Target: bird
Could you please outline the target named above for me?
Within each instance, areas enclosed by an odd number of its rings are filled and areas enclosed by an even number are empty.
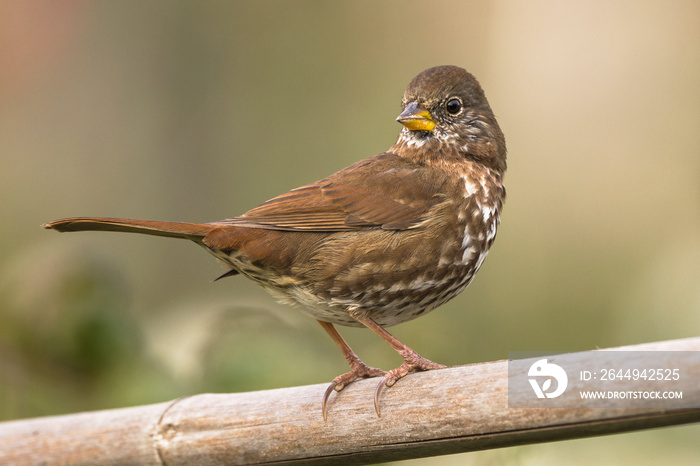
[[[84,231],[116,231],[188,239],[205,248],[229,268],[221,277],[242,275],[262,286],[280,302],[294,306],[318,321],[341,351],[351,370],[334,378],[323,395],[321,409],[325,421],[329,397],[359,378],[381,377],[374,396],[375,412],[380,415],[379,403],[382,390],[412,372],[438,369],[446,367],[421,356],[384,329],[426,314],[459,294],[471,283],[494,241],[506,195],[503,179],[507,168],[505,138],[477,78],[461,67],[447,65],[426,69],[413,78],[404,92],[397,121],[402,125],[398,138],[388,150],[355,163],[323,179],[281,194],[238,216],[209,223],[191,223],[93,217],[77,217],[52,221],[41,226],[61,232]],[[355,353],[334,326],[367,327],[392,347],[404,360],[398,368],[387,371],[368,366]]]

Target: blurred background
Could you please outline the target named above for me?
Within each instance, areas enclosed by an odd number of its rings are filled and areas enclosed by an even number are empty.
[[[0,1],[0,275],[0,420],[156,403],[200,392],[236,392],[328,382],[347,368],[343,357],[317,323],[293,309],[278,304],[254,284],[240,277],[211,282],[224,268],[192,243],[149,237],[96,233],[61,235],[40,229],[43,222],[63,217],[92,215],[203,222],[235,216],[282,192],[323,177],[358,160],[387,149],[397,138],[401,95],[410,79],[425,68],[448,63],[465,67],[478,77],[505,132],[509,148],[508,197],[496,244],[474,282],[463,295],[423,318],[392,328],[396,336],[427,357],[451,366],[507,358],[508,350],[575,351],[697,336],[700,332],[700,8],[698,1],[360,1],[344,2],[302,1]],[[658,464],[695,464],[700,453],[698,425],[420,460],[405,464]],[[366,363],[388,369],[401,362],[391,348],[367,330],[339,329]]]

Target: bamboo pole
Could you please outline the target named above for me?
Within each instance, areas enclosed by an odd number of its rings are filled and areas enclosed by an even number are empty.
[[[67,464],[104,465],[110,464],[177,465],[332,463],[363,464],[592,436],[700,421],[700,386],[683,394],[684,408],[675,410],[610,408],[510,408],[508,402],[508,369],[507,360],[412,374],[382,393],[380,418],[374,411],[373,398],[377,379],[357,381],[330,398],[327,421],[323,420],[320,404],[326,384],[235,394],[202,394],[153,405],[0,423],[0,465]],[[700,351],[700,338],[646,344],[614,349],[633,351]],[[682,369],[684,376],[700,380],[700,357]],[[586,351],[584,358],[594,353]]]

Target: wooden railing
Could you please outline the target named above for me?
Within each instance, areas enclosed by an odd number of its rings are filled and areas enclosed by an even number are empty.
[[[700,421],[700,387],[683,393],[685,408],[672,410],[628,408],[510,408],[508,401],[508,364],[506,360],[412,374],[381,394],[381,418],[376,415],[373,400],[377,379],[354,382],[339,394],[333,393],[328,406],[328,419],[324,421],[321,411],[321,399],[327,385],[317,385],[235,394],[202,394],[153,405],[0,423],[0,464],[26,465],[41,464],[137,464],[150,465],[277,464],[361,464],[438,455],[631,431]],[[619,348],[627,350],[700,351],[700,337]],[[684,376],[700,380],[700,356],[682,368]]]

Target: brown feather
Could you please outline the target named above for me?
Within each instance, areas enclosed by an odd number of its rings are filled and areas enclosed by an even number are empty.
[[[217,227],[210,224],[187,223],[181,222],[169,222],[142,220],[93,217],[78,217],[58,220],[44,224],[43,227],[61,232],[86,231],[104,231],[127,232],[146,234],[156,236],[180,238],[201,242],[202,237]]]
[[[267,229],[295,231],[347,231],[370,228],[397,230],[411,228],[419,224],[433,207],[442,201],[440,193],[445,181],[440,173],[390,153],[383,153],[352,165],[322,180],[288,192],[268,201],[240,216],[214,223],[221,225],[231,225]]]

